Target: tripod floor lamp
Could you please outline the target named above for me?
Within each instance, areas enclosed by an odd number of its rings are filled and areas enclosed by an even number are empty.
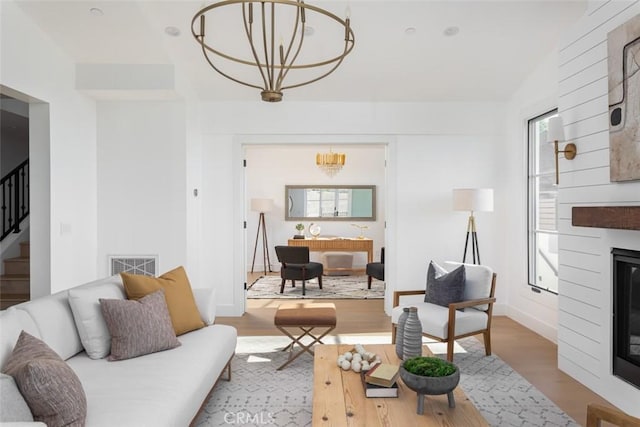
[[[466,238],[462,262],[465,263],[469,244],[469,239],[471,236],[471,245],[472,259],[474,264],[481,264],[474,211],[493,211],[493,189],[488,189],[453,189],[453,209],[456,211],[469,211],[470,215],[468,219]]]
[[[251,210],[255,212],[259,212],[259,216],[255,243],[251,271],[253,274],[259,238],[262,234],[262,243],[263,261],[264,273],[266,276],[267,270],[272,273],[269,253],[269,249],[266,225],[265,220],[265,213],[272,211],[274,206],[274,203],[272,199],[260,199],[256,198],[251,200]]]

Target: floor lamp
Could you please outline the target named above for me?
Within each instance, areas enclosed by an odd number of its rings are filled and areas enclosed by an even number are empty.
[[[456,211],[469,211],[470,215],[468,219],[466,238],[462,262],[465,263],[469,244],[469,237],[471,237],[471,248],[473,264],[481,264],[477,235],[476,224],[474,215],[474,211],[493,211],[493,189],[483,189],[453,189],[453,209]]]
[[[269,212],[273,209],[274,203],[272,199],[257,199],[251,199],[251,210],[255,212],[259,212],[259,216],[255,243],[251,271],[253,274],[258,243],[261,234],[262,232],[262,241],[263,259],[264,273],[266,276],[268,266],[269,272],[272,272],[269,254],[269,249],[266,226],[265,219],[265,213]]]

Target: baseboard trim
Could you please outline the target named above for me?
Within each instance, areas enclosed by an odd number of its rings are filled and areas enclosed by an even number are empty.
[[[545,323],[534,317],[511,306],[507,306],[506,315],[512,319],[549,340],[556,344],[557,344],[557,328]]]
[[[502,304],[494,303],[493,308],[493,313],[491,313],[495,316],[508,316],[508,306],[504,304]]]
[[[228,305],[216,305],[216,317],[241,317],[244,313],[239,307],[235,305],[231,305],[227,304]]]

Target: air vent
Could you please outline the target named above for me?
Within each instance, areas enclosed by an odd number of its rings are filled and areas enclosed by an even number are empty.
[[[119,255],[115,256],[109,256],[109,266],[111,275],[115,275],[123,272],[150,276],[154,276],[156,275],[158,260],[158,256],[153,255],[149,256],[126,256]]]

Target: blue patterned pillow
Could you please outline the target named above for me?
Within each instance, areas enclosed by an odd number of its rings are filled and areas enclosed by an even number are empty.
[[[446,307],[452,303],[463,301],[466,277],[464,264],[450,272],[446,273],[444,269],[431,260],[427,274],[427,281],[425,297],[424,301]]]

